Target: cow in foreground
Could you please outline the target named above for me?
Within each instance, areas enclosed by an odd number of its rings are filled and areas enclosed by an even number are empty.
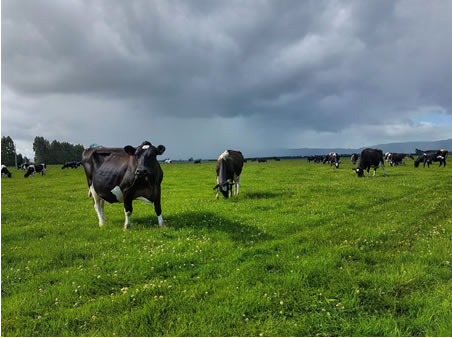
[[[217,185],[213,189],[217,189],[216,199],[220,198],[219,197],[219,193],[221,192],[224,198],[228,198],[230,193],[232,198],[232,186],[235,185],[235,191],[234,195],[239,195],[239,190],[242,170],[244,161],[244,157],[240,151],[229,150],[225,150],[220,156],[217,161],[216,171],[217,177]]]
[[[357,173],[358,177],[364,177],[364,170],[367,170],[367,174],[369,174],[370,167],[374,168],[374,172],[373,176],[377,175],[376,174],[376,170],[380,164],[383,169],[385,177],[384,158],[382,150],[378,149],[374,149],[366,148],[361,153],[358,168],[351,169]]]
[[[43,177],[46,173],[46,164],[42,163],[43,164],[33,164],[29,165],[27,170],[24,176],[26,178],[31,175],[34,177],[35,173],[41,173],[41,174]]]
[[[161,207],[161,184],[163,177],[163,172],[157,160],[157,156],[163,154],[166,146],[160,145],[156,147],[146,140],[138,148],[128,145],[123,148],[109,148],[98,146],[85,149],[82,155],[82,164],[84,168],[89,188],[89,194],[94,200],[94,207],[98,216],[100,226],[105,225],[104,210],[104,201],[111,203],[122,202],[124,206],[125,218],[124,229],[130,229],[130,217],[133,211],[132,201],[138,199],[154,206],[159,226],[164,226]]]
[[[443,163],[445,168],[446,164],[446,159],[448,155],[448,151],[446,149],[443,149],[439,150],[430,150],[426,151],[421,155],[418,158],[414,163],[415,168],[419,167],[420,162],[424,162],[423,163],[424,168],[426,164],[427,164],[429,168],[431,163],[432,165],[432,162],[440,162],[440,168]]]
[[[5,165],[1,165],[1,176],[5,176],[9,178],[11,178],[12,174],[11,173],[7,168]]]

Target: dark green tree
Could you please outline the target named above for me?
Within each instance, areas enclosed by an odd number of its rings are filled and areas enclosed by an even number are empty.
[[[48,163],[50,164],[49,160],[51,159],[50,150],[50,146],[49,141],[48,141],[42,137],[36,136],[33,145],[33,149],[35,153],[35,157],[34,159],[35,163]]]
[[[7,166],[14,166],[15,164],[15,146],[13,141],[11,137],[9,136],[5,137],[3,136],[1,140],[1,163]]]

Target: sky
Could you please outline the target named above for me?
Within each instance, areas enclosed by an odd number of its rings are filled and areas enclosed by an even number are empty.
[[[33,158],[32,144],[35,136],[87,146],[94,143],[109,146],[139,145],[145,140],[167,147],[162,159],[215,158],[226,149],[239,149],[247,156],[258,150],[310,147],[360,147],[391,142],[430,141],[452,138],[452,1],[396,0],[328,0],[272,0],[194,0],[190,1],[110,0],[3,0],[1,11],[1,135],[13,137],[21,154]]]

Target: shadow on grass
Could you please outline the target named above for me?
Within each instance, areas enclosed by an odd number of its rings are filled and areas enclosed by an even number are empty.
[[[221,232],[225,233],[234,241],[246,242],[252,240],[256,242],[272,239],[270,235],[264,233],[259,228],[226,218],[210,212],[188,212],[174,215],[169,215],[164,218],[166,226],[171,229],[182,229],[186,228],[203,229],[207,229],[216,232]],[[134,223],[139,226],[147,228],[152,227],[158,227],[158,225],[153,222],[150,223],[148,217],[142,217],[134,219]]]
[[[247,199],[268,199],[280,197],[281,196],[286,194],[282,192],[250,192],[243,195],[242,198]]]

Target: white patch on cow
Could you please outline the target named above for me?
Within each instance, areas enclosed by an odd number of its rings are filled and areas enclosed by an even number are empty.
[[[5,165],[1,165],[1,169],[6,168],[6,166]]]
[[[138,197],[135,199],[143,201],[148,204],[151,205],[154,203],[150,201],[146,198],[141,196],[139,197]]]
[[[149,145],[144,145],[143,144],[142,149],[147,149],[151,146]]]
[[[119,202],[123,202],[123,194],[119,186],[115,186],[111,191],[114,196],[115,196],[118,201]]]
[[[158,215],[157,218],[158,218],[158,222],[159,226],[162,226],[160,227],[164,226],[163,218],[162,215]]]
[[[229,155],[229,153],[226,149],[220,156],[218,159],[218,160],[222,159],[226,159]]]

